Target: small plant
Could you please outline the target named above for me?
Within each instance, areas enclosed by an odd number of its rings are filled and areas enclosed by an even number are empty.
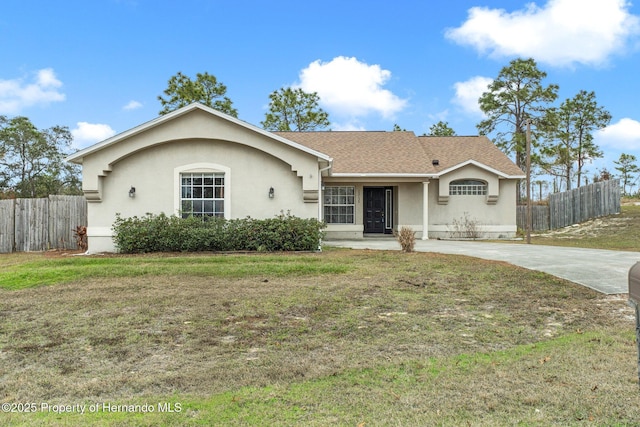
[[[482,236],[482,231],[479,220],[470,218],[468,212],[465,212],[463,216],[459,219],[454,219],[452,226],[449,231],[451,238],[458,238],[477,239]]]
[[[74,234],[74,238],[75,237],[78,248],[84,251],[86,251],[88,246],[87,243],[87,227],[85,226],[78,226],[73,230]]]
[[[403,252],[408,253],[413,252],[415,245],[415,232],[411,228],[406,226],[402,226],[398,233],[394,231],[394,235],[397,239],[401,246]]]

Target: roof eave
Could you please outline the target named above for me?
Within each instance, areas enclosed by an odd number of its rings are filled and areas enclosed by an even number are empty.
[[[334,177],[343,177],[347,178],[354,177],[352,178],[368,177],[375,178],[373,177],[396,178],[437,178],[437,174],[411,173],[332,173],[331,176]]]

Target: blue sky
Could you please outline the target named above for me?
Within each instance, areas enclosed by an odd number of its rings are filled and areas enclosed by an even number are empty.
[[[514,57],[535,58],[540,68],[548,73],[546,82],[560,85],[559,102],[574,96],[580,90],[595,91],[598,102],[613,114],[611,125],[595,137],[606,157],[587,167],[590,175],[601,167],[613,168],[612,162],[623,152],[640,156],[640,6],[621,0],[542,0],[534,3],[516,0],[392,1],[326,0],[321,2],[237,0],[117,0],[65,1],[5,0],[0,17],[0,115],[29,117],[39,129],[61,124],[72,129],[78,149],[155,118],[161,108],[158,99],[171,76],[180,71],[192,77],[206,70],[229,88],[227,92],[241,119],[259,126],[265,115],[269,94],[282,87],[294,86],[319,93],[322,107],[329,113],[333,129],[391,130],[395,123],[420,135],[440,119],[446,121],[460,135],[477,134],[475,126],[482,118],[476,102],[483,89]]]

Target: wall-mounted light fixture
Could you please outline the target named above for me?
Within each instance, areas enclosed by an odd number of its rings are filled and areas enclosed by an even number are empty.
[[[129,190],[128,194],[130,198],[134,198],[135,197],[135,193],[136,191],[135,187],[131,186],[130,190]]]
[[[275,192],[273,187],[270,187],[269,191],[268,196],[270,199],[273,199],[275,195]]]

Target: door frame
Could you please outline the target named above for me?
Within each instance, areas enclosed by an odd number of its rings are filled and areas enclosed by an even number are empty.
[[[364,231],[365,234],[393,234],[394,215],[393,217],[394,209],[394,191],[392,186],[363,186],[363,192],[364,196],[363,205],[363,225],[366,226],[367,212],[367,189],[382,189],[382,200],[384,205],[383,210],[384,219],[383,222],[383,232],[376,232]]]

